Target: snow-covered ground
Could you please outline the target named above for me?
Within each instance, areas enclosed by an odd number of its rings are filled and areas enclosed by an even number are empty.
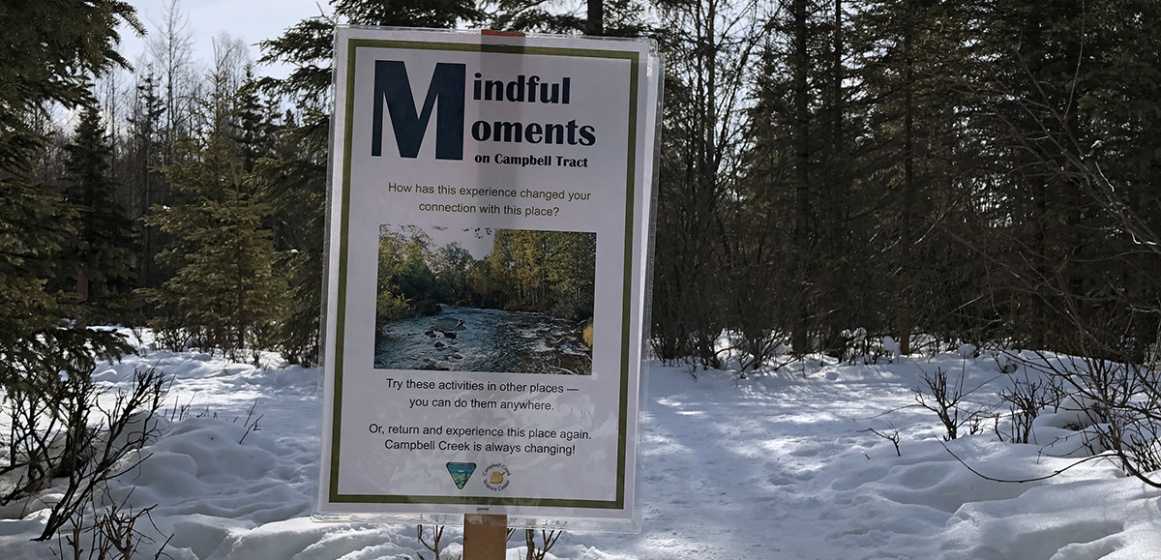
[[[1108,461],[1089,461],[1043,481],[1020,483],[991,482],[972,473],[959,459],[987,477],[1016,480],[1042,477],[1073,464],[1076,460],[1051,457],[1076,449],[1072,442],[1046,449],[1049,440],[1065,434],[1066,414],[1041,416],[1036,425],[1037,444],[1002,443],[988,422],[985,432],[942,443],[943,429],[932,412],[915,406],[914,389],[939,368],[957,377],[963,373],[967,389],[988,381],[971,399],[991,405],[1007,379],[992,358],[942,354],[869,365],[799,362],[737,380],[730,373],[648,364],[641,434],[640,499],[644,527],[640,534],[566,532],[547,557],[581,560],[632,559],[712,560],[717,559],[853,560],[858,559],[1068,560],[1161,558],[1161,492],[1123,475]],[[195,352],[143,351],[143,355],[97,369],[96,380],[111,385],[126,383],[134,370],[153,366],[175,377],[163,413],[162,435],[144,451],[149,457],[136,472],[113,485],[109,496],[137,508],[151,507],[158,542],[172,535],[165,552],[174,559],[329,559],[360,560],[414,558],[422,551],[413,524],[319,524],[310,519],[319,458],[319,370],[279,366],[271,356],[261,368]],[[0,509],[0,559],[53,559],[57,544],[29,542],[40,532],[46,511],[29,507]],[[444,536],[446,558],[462,553],[460,530],[449,526]],[[521,533],[509,543],[509,559],[524,558]],[[886,438],[898,432],[899,450]]]

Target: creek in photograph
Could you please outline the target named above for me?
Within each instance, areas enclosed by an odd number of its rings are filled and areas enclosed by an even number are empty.
[[[413,226],[380,225],[374,367],[384,369],[429,370],[591,375],[596,241],[595,233],[481,228],[452,229],[436,226],[428,230]]]

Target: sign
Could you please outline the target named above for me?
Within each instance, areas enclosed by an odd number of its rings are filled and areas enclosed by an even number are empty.
[[[317,512],[319,516],[500,514],[564,525],[582,520],[613,524],[633,522],[639,379],[643,345],[651,197],[660,65],[648,42],[512,36],[340,27],[337,32],[324,369],[323,455]]]

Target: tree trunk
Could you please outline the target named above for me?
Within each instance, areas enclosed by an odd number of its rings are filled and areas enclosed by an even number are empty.
[[[604,0],[587,0],[587,34],[593,36],[604,36]]]
[[[795,185],[796,215],[794,231],[794,240],[800,273],[798,294],[794,294],[794,326],[792,336],[792,345],[794,353],[803,354],[809,352],[808,322],[809,316],[808,298],[809,274],[805,271],[808,267],[810,237],[809,224],[810,205],[809,200],[809,132],[810,120],[808,100],[808,71],[809,57],[807,47],[807,0],[794,0],[793,8],[794,28],[794,52],[793,56],[795,129]]]
[[[913,128],[914,122],[913,90],[914,84],[911,47],[912,43],[912,30],[909,23],[903,39],[904,61],[904,142],[903,150],[904,178],[901,214],[900,253],[900,291],[897,312],[900,354],[905,355],[910,353],[910,336],[914,321],[911,307],[914,294],[913,284],[912,257],[913,218],[916,192],[914,177]]]

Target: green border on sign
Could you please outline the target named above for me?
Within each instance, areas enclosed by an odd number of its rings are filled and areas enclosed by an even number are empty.
[[[625,468],[627,457],[627,423],[630,346],[630,315],[632,299],[633,245],[639,72],[640,53],[636,51],[614,51],[608,50],[457,43],[364,39],[350,38],[348,42],[346,95],[342,183],[342,206],[339,217],[340,225],[338,276],[338,293],[334,363],[334,393],[329,490],[329,500],[333,503],[429,504],[444,505],[502,505],[605,509],[625,509]],[[616,498],[610,501],[503,497],[456,496],[412,496],[365,494],[340,494],[338,490],[339,450],[341,439],[342,394],[348,250],[349,218],[356,54],[359,48],[388,48],[616,59],[629,60],[630,76],[626,194],[624,277],[623,282],[619,412]]]

